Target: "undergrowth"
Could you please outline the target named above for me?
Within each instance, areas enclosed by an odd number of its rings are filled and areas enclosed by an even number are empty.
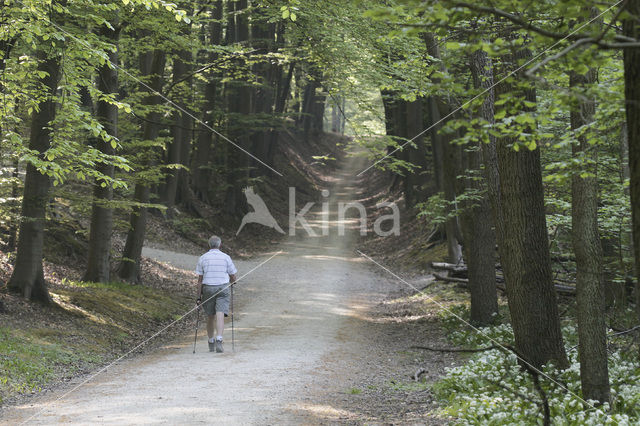
[[[48,307],[35,307],[40,312],[28,320],[0,327],[0,405],[13,396],[38,392],[51,384],[92,370],[129,349],[132,344],[139,342],[184,311],[187,303],[185,298],[169,291],[120,283],[99,284],[64,280],[62,285],[50,289],[55,305]]]
[[[453,417],[456,423],[466,425],[543,424],[540,393],[535,389],[531,376],[520,367],[514,354],[495,349],[471,355],[463,365],[447,369],[447,375],[432,387],[436,395],[443,403],[442,414]],[[626,337],[609,337],[609,371],[611,386],[611,403],[596,407],[595,401],[584,402],[581,395],[577,346],[577,330],[574,322],[565,321],[563,331],[570,367],[562,372],[550,365],[544,367],[543,372],[546,377],[540,377],[541,385],[548,398],[552,424],[565,425],[638,424],[640,420],[640,367],[635,350],[628,350],[631,344]],[[491,341],[472,329],[459,330],[460,322],[450,312],[444,315],[444,323],[450,330],[449,337],[454,344],[467,348],[491,347]],[[501,324],[496,326],[481,328],[483,333],[498,342],[513,344],[513,334],[510,324]],[[457,308],[453,311],[464,318],[469,317],[466,305]]]
[[[96,351],[84,350],[78,350],[61,339],[52,338],[53,334],[43,333],[41,329],[18,330],[0,326],[0,403],[8,396],[30,393],[40,391],[50,381],[75,374],[83,371],[91,365],[99,362],[103,359]]]

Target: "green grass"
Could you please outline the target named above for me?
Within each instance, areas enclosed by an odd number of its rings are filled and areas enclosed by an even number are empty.
[[[51,308],[34,307],[50,315],[51,321],[36,323],[31,322],[12,327],[0,327],[0,404],[10,397],[39,391],[48,385],[83,372],[89,371],[121,353],[129,344],[140,341],[160,328],[162,324],[175,320],[188,306],[186,299],[176,294],[147,287],[118,283],[103,284],[65,281],[63,287],[52,289],[51,294],[57,305]],[[40,315],[35,318],[47,318],[49,315]]]
[[[64,343],[64,336],[56,335],[48,330],[38,329],[21,330],[4,327],[0,327],[0,403],[8,396],[38,391],[52,380],[63,376],[72,375],[92,364],[103,360],[98,354],[87,351],[78,350]]]

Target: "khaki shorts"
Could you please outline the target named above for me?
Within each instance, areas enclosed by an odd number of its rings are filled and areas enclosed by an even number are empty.
[[[223,312],[227,317],[229,313],[230,293],[229,283],[222,285],[202,285],[202,307],[207,315],[214,315],[218,312]]]

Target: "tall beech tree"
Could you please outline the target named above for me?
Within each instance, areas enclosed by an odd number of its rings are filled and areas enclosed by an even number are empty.
[[[533,124],[527,129],[533,138],[524,146],[517,136],[502,136],[497,139],[497,161],[500,184],[500,207],[504,233],[498,243],[501,262],[504,273],[508,300],[516,346],[521,355],[532,365],[539,367],[551,361],[563,369],[569,363],[564,349],[552,272],[545,212],[540,151]],[[517,106],[518,102],[536,106],[536,90],[530,83],[518,88],[507,79],[496,86],[496,97],[509,97],[504,106],[506,116],[516,117],[522,110],[531,111],[532,107]],[[517,69],[517,64],[531,57],[531,51],[521,47],[514,55],[503,57],[499,76]]]
[[[96,179],[94,183],[92,209],[90,228],[87,268],[83,279],[87,281],[104,282],[109,282],[111,277],[111,236],[113,232],[113,210],[110,204],[113,198],[113,189],[112,182]],[[117,19],[113,19],[110,29],[107,25],[100,27],[98,33],[114,46],[114,50],[108,54],[108,61],[99,68],[96,85],[101,93],[106,96],[117,96],[119,86],[118,71],[114,64],[119,64],[118,45],[120,30]],[[106,132],[115,140],[118,136],[118,106],[111,100],[99,99],[96,108],[96,117],[103,126]],[[101,152],[106,155],[115,155],[115,143],[94,138],[94,143]],[[99,171],[105,176],[113,178],[115,173],[115,168],[112,163],[106,162],[97,166]]]
[[[137,204],[132,210],[130,217],[130,225],[118,270],[118,276],[125,281],[136,283],[140,281],[140,263],[146,228],[148,208],[151,192],[150,183],[140,178],[135,187],[133,199]],[[142,125],[143,129],[142,136],[143,141],[153,141],[158,138],[161,126],[160,121],[160,112],[155,107],[161,103],[161,98],[157,93],[161,93],[164,81],[163,77],[166,61],[166,52],[156,49],[140,55],[140,71],[141,75],[149,78],[148,88],[143,86],[142,91],[147,93],[144,103],[151,108],[148,113]]]
[[[252,90],[247,76],[230,80],[225,87],[226,95],[226,108],[232,119],[228,121],[229,134],[242,149],[250,152],[251,131],[241,124],[242,120],[246,120],[253,111],[252,98]],[[224,206],[225,212],[231,215],[242,215],[247,209],[243,191],[248,179],[250,169],[253,165],[253,159],[236,151],[229,150],[227,160],[227,188]],[[228,3],[227,22],[227,36],[228,44],[239,46],[244,45],[250,41],[249,9],[247,0],[235,0]],[[240,67],[244,66],[242,58],[237,58],[234,62]]]
[[[595,104],[593,100],[582,96],[570,113],[571,129],[578,134],[572,148],[572,152],[575,158],[582,158],[587,165],[582,171],[573,173],[571,186],[572,206],[572,238],[576,261],[577,312],[582,391],[586,398],[596,400],[602,403],[609,401],[609,386],[603,278],[602,249],[598,227],[598,196],[597,169],[589,154],[590,145],[584,129],[594,121],[595,111]],[[585,74],[570,72],[570,85],[574,88],[584,88],[593,85],[597,79],[597,70],[591,69]]]
[[[475,196],[470,200],[463,202],[463,213],[461,217],[461,221],[464,240],[464,256],[468,267],[471,298],[471,310],[470,317],[472,322],[483,325],[487,325],[495,321],[498,311],[498,305],[496,285],[495,254],[496,235],[493,225],[496,220],[492,215],[488,181],[490,177],[482,171],[490,167],[483,158],[484,143],[481,139],[468,148],[466,169],[469,176],[465,182],[465,190],[471,190]],[[489,90],[480,108],[480,118],[490,123],[493,119],[493,76],[492,63],[485,51],[477,50],[471,54],[469,60],[474,86],[478,89]],[[489,143],[495,144],[495,136],[489,136]]]
[[[629,152],[630,188],[632,220],[632,228],[636,275],[636,307],[640,318],[640,46],[638,40],[640,40],[640,25],[638,21],[640,17],[640,0],[630,0],[619,6],[625,8],[629,15],[623,22],[623,34],[632,40],[636,40],[636,45],[631,45],[623,49],[625,93],[625,105]]]
[[[458,174],[459,147],[452,145],[454,135],[442,135],[443,124],[441,120],[450,115],[454,109],[450,102],[441,96],[433,96],[429,100],[431,123],[432,130],[431,135],[435,149],[440,154],[436,157],[441,161],[437,166],[440,172],[441,190],[447,203],[446,208],[449,216],[445,223],[449,262],[456,264],[462,262],[462,248],[460,244],[460,235],[459,222],[456,213],[456,182]],[[427,52],[438,64],[439,71],[445,73],[447,72],[442,61],[439,44],[432,33],[426,33],[425,38]],[[439,79],[435,78],[433,84],[438,84]]]
[[[51,177],[41,171],[34,164],[28,163],[26,171],[19,235],[14,271],[8,284],[10,288],[20,291],[25,298],[49,303],[50,298],[44,278],[43,265],[43,254],[45,219],[45,215],[49,198],[49,191],[51,183]],[[41,76],[40,82],[46,90],[42,95],[37,109],[33,111],[29,143],[29,149],[33,150],[42,155],[50,148],[52,135],[51,124],[54,120],[56,115],[56,93],[61,74],[61,64],[62,58],[61,41],[43,44],[38,50],[36,56],[39,62],[37,69]],[[63,6],[66,2],[62,1],[58,3]]]
[[[199,130],[194,148],[192,166],[191,181],[193,190],[197,198],[204,202],[210,202],[211,155],[216,135],[204,126],[198,126]],[[215,127],[219,100],[222,92],[221,83],[221,73],[217,68],[207,69],[204,91],[204,102],[202,116],[202,121],[211,127]],[[211,18],[206,27],[208,34],[206,39],[210,49],[205,56],[209,64],[215,64],[220,58],[219,53],[212,47],[221,45],[223,41],[223,26],[222,22],[224,9],[224,1],[217,0],[210,6],[211,12]]]

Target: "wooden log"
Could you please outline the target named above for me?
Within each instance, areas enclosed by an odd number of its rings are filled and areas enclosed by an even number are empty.
[[[466,265],[462,264],[458,265],[454,264],[439,262],[430,262],[430,267],[436,270],[447,271],[452,276],[460,278],[466,278],[468,275],[468,270]]]
[[[456,283],[461,284],[468,285],[469,281],[468,279],[464,278],[463,278],[450,277],[439,274],[435,273],[433,274],[435,278],[442,281]]]
[[[457,265],[455,264],[440,262],[430,262],[430,266],[435,269],[451,271],[452,272],[466,272],[468,267],[464,264]]]
[[[434,273],[434,277],[439,280],[446,282],[450,282],[455,283],[463,287],[468,288],[469,280],[465,278],[448,277],[440,274]],[[576,292],[575,287],[556,283],[555,288],[557,293],[564,296],[575,296]],[[506,288],[504,284],[504,279],[498,281],[495,286],[503,292],[506,292]]]

